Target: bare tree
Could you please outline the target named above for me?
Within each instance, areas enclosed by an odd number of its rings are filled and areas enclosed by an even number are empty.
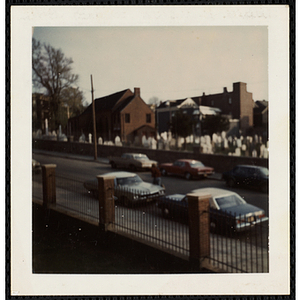
[[[33,38],[32,43],[32,55],[33,83],[35,87],[46,89],[47,94],[50,99],[50,110],[49,125],[51,129],[56,129],[60,123],[60,114],[58,113],[61,107],[61,95],[64,90],[76,84],[78,79],[78,75],[72,74],[72,70],[71,66],[74,61],[70,58],[66,58],[63,52],[59,49],[54,49],[51,45],[43,44]]]

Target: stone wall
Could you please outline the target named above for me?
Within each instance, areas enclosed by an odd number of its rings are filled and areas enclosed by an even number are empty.
[[[235,166],[239,164],[255,165],[259,166],[268,167],[268,159],[261,158],[232,156],[208,154],[199,153],[199,148],[195,148],[193,152],[183,151],[156,150],[143,148],[131,147],[124,147],[104,145],[97,145],[97,153],[98,157],[119,156],[123,153],[129,152],[144,153],[151,159],[158,161],[159,163],[168,162],[172,162],[178,159],[182,158],[199,160],[206,165],[214,168],[216,172],[223,172],[231,169]],[[33,142],[32,148],[41,150],[67,153],[94,157],[94,144],[74,142],[66,142],[43,140],[35,139]]]

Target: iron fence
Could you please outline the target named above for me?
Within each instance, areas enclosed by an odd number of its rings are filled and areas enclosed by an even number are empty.
[[[83,185],[83,181],[76,178],[76,174],[73,175],[75,176],[71,178],[60,175],[56,175],[56,206],[66,209],[71,212],[75,213],[80,216],[81,219],[98,223],[99,221],[99,201],[91,194],[85,189]]]
[[[120,233],[130,235],[134,238],[153,244],[156,247],[172,253],[189,257],[189,231],[188,224],[179,222],[170,218],[163,217],[162,211],[156,204],[156,202],[158,195],[149,195],[146,193],[139,192],[138,190],[132,190],[124,188],[116,188],[115,193],[116,197],[114,230]]]
[[[188,259],[190,254],[190,230],[195,230],[189,226],[187,204],[180,207],[178,205],[179,201],[173,201],[173,206],[168,205],[168,210],[160,204],[160,195],[151,195],[135,190],[117,187],[114,191],[115,197],[113,230],[118,233],[126,235],[133,239],[139,240],[165,251],[184,256]],[[265,273],[269,271],[269,263],[268,222],[256,216],[246,217],[230,213],[224,214],[210,208],[210,247],[210,254],[207,258],[212,266],[227,272]],[[99,199],[90,193],[84,188],[83,181],[76,178],[76,174],[71,178],[56,174],[56,206],[74,214],[80,218],[89,222],[99,223]],[[35,185],[40,186],[41,180],[39,175],[35,180]],[[36,197],[41,189],[34,189]]]
[[[211,233],[210,238],[210,257],[209,257],[211,265],[222,269],[227,272],[260,273],[265,273],[269,271],[269,239],[268,220],[263,216],[254,216],[252,215],[248,217],[231,213],[230,212],[225,214],[213,209],[210,209],[210,221],[212,226],[210,226]]]

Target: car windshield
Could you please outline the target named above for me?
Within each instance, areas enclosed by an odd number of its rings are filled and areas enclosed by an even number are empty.
[[[134,159],[141,160],[149,160],[149,158],[145,155],[140,154],[138,155],[134,155]]]
[[[237,195],[235,194],[229,194],[231,195],[222,196],[224,197],[219,197],[215,198],[215,200],[220,208],[225,208],[235,206],[237,206],[245,203],[245,201]]]
[[[118,178],[117,180],[117,184],[120,185],[128,185],[132,184],[141,183],[142,181],[142,180],[137,174],[136,176],[124,178]]]
[[[198,161],[193,161],[190,163],[191,167],[195,168],[204,167],[204,164],[202,162]]]
[[[260,168],[261,173],[266,176],[269,176],[269,170],[266,168]]]

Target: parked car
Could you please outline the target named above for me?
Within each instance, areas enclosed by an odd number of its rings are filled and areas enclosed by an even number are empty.
[[[247,203],[243,198],[236,193],[228,190],[216,188],[200,188],[190,192],[195,194],[201,192],[212,196],[209,201],[210,207],[210,228],[219,231],[219,230],[228,228],[234,231],[241,231],[249,229],[250,227],[262,222],[266,222],[268,219],[263,209]],[[167,218],[181,219],[187,221],[188,219],[188,200],[187,195],[179,194],[175,194],[173,195],[160,197],[156,204],[161,210],[163,216]]]
[[[142,169],[150,169],[152,165],[153,164],[157,165],[157,161],[151,160],[147,157],[147,155],[139,153],[124,153],[119,157],[108,157],[110,163],[112,168],[122,167],[124,168],[128,168],[134,171]]]
[[[34,159],[32,159],[32,172],[35,173],[40,173],[41,171],[41,166],[40,162],[39,162]]]
[[[233,187],[237,185],[243,186],[256,187],[260,189],[261,191],[266,192],[268,191],[269,177],[269,171],[267,168],[263,167],[248,165],[238,165],[228,172],[224,172],[222,176],[226,183],[229,187]]]
[[[214,173],[214,169],[211,167],[203,166],[205,165],[201,162],[196,160],[188,159],[181,159],[177,160],[173,163],[164,163],[159,165],[160,170],[163,176],[165,176],[169,174],[172,174],[184,176],[187,180],[189,180],[194,177],[194,178],[205,177]]]
[[[135,203],[148,202],[155,200],[160,196],[165,195],[165,188],[158,185],[151,184],[143,181],[137,174],[129,172],[111,172],[109,173],[103,174],[111,177],[115,177],[114,182],[114,194],[117,200],[126,206],[128,206]],[[98,179],[96,178],[84,182],[84,186],[88,191],[96,197],[98,197]]]

